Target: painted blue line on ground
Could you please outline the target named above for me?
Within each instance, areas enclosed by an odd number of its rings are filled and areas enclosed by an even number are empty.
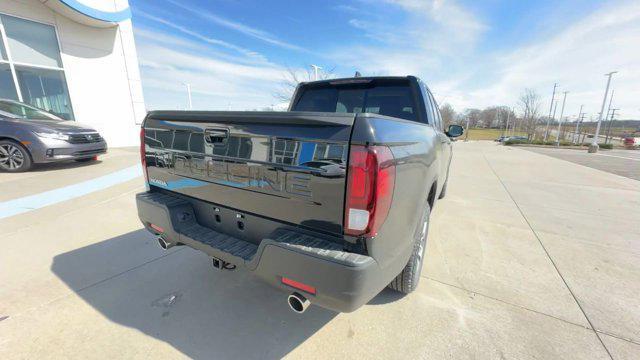
[[[56,189],[0,203],[0,219],[16,215],[82,196],[97,191],[131,180],[142,175],[142,170],[140,165],[135,165],[104,176]]]

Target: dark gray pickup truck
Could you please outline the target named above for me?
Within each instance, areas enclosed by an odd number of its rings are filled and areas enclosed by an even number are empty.
[[[156,235],[163,249],[184,244],[211,256],[215,268],[228,270],[243,267],[268,283],[289,293],[288,302],[294,311],[304,312],[310,303],[337,311],[351,312],[366,303],[387,286],[400,292],[409,293],[417,287],[422,266],[430,213],[436,199],[444,197],[452,153],[450,138],[462,135],[461,126],[452,125],[444,132],[437,105],[425,84],[416,77],[361,77],[302,83],[296,90],[288,112],[153,111],[146,116],[141,132],[141,156],[149,190],[137,195],[139,217],[147,229]]]

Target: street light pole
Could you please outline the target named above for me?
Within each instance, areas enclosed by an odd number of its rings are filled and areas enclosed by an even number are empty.
[[[573,142],[576,145],[579,139],[579,127],[583,114],[582,115],[583,105],[584,107],[583,103],[580,108],[578,116],[576,120],[576,127],[575,134]]]
[[[555,96],[557,85],[557,83],[554,83],[553,91],[551,100],[549,113],[546,124],[544,139],[544,142],[548,141],[547,140],[548,132],[551,116],[552,110],[554,106]]]
[[[192,105],[191,87],[191,84],[187,83],[183,83],[183,85],[185,85],[187,90],[188,100],[189,109],[191,110],[193,108]]]
[[[612,125],[612,121],[614,120],[615,112],[621,109],[611,109],[611,113],[608,124],[607,129],[605,140],[605,144],[608,144],[610,138],[610,134]]]
[[[322,69],[322,68],[316,65],[312,64],[310,65],[314,70],[314,79],[316,82],[319,78],[318,77],[318,70]]]
[[[607,110],[607,117],[605,117],[605,121],[606,120],[611,110],[612,100],[614,96],[615,89],[612,89],[611,92],[611,96],[609,98],[609,102]]]
[[[604,75],[609,77],[608,78],[605,91],[600,113],[598,118],[598,122],[596,127],[596,131],[594,136],[592,144],[589,146],[588,151],[590,153],[597,153],[599,148],[598,144],[598,140],[602,119],[603,114],[605,106],[611,80],[613,74],[617,73],[617,70]]]
[[[558,100],[556,100],[555,102],[554,100],[553,112],[551,118],[551,119],[555,120],[555,116],[557,109]],[[547,132],[545,132],[545,138],[544,142],[546,142],[547,136]]]
[[[465,137],[464,141],[466,142],[468,141],[469,131],[469,116],[467,116],[466,122]]]
[[[509,109],[506,121],[505,129],[505,133],[504,131],[503,136],[506,135],[508,136],[509,126],[509,122],[510,118],[511,110]]]
[[[559,146],[560,140],[561,131],[561,127],[564,109],[565,107],[566,98],[568,91],[564,91],[563,94],[564,94],[563,99],[560,116],[559,118],[558,131],[556,145]]]

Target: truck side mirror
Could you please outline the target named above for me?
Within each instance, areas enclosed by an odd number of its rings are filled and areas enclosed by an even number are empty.
[[[451,124],[453,125],[449,125],[446,135],[451,138],[455,138],[460,136],[463,135],[464,131],[463,127],[459,125]]]

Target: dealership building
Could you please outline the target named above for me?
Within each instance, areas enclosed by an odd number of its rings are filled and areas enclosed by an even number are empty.
[[[146,114],[131,20],[131,12],[127,0],[0,0],[0,97],[22,101],[47,110],[63,118],[91,126],[100,132],[111,147],[137,145],[140,124]]]

